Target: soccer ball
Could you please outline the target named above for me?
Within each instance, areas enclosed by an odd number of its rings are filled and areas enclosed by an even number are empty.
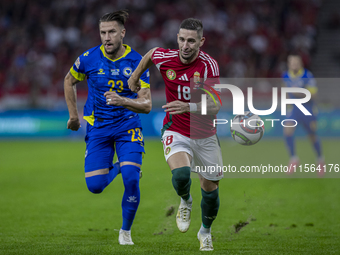
[[[262,137],[264,133],[265,128],[264,127],[264,123],[259,116],[252,113],[248,111],[243,114],[235,116],[230,125],[231,125],[230,129],[231,133],[232,136],[235,141],[242,145],[253,145],[257,143]]]

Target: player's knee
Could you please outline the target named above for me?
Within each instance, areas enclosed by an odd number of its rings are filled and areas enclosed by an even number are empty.
[[[97,177],[99,176],[96,176],[92,177],[86,178],[86,182],[88,190],[93,193],[95,194],[99,194],[100,193],[104,190],[105,186],[100,180],[101,179]]]
[[[211,205],[217,203],[215,202],[219,200],[219,190],[218,188],[210,192],[205,191],[202,189],[201,188],[202,198],[206,204]]]
[[[184,185],[186,185],[190,180],[190,176],[191,168],[187,166],[185,167],[177,168],[172,170],[172,177],[173,183],[177,183],[179,186]]]
[[[312,143],[314,143],[318,140],[316,134],[315,133],[311,133],[310,132],[309,137]]]
[[[310,129],[314,134],[317,130],[317,125],[316,121],[312,121],[311,123],[310,121],[309,127]]]
[[[126,178],[125,177],[123,181],[125,186],[133,187],[137,187],[139,184],[139,173],[138,175],[131,177],[133,176],[130,176]]]
[[[136,166],[132,165],[125,165],[121,167],[121,169],[124,185],[126,187],[138,187],[139,185],[139,181],[140,175],[139,177],[140,168]]]
[[[95,184],[88,184],[87,186],[89,191],[95,194],[97,194],[101,193],[104,189],[103,187]]]
[[[290,136],[294,135],[295,128],[293,127],[284,127],[284,135],[286,136]]]

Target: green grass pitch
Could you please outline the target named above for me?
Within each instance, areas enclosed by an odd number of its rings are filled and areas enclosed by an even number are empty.
[[[100,195],[91,194],[87,189],[84,180],[83,165],[85,144],[81,141],[0,141],[0,254],[152,254],[199,254],[199,241],[195,238],[200,225],[200,191],[198,179],[194,177],[192,182],[193,210],[190,230],[184,234],[178,231],[175,221],[175,214],[165,216],[172,205],[176,213],[179,202],[171,183],[171,174],[162,154],[162,145],[159,141],[146,139],[146,152],[143,164],[143,177],[141,181],[141,203],[132,230],[134,246],[119,246],[118,241],[118,231],[121,226],[121,200],[123,192],[123,186],[120,174]],[[225,178],[220,183],[220,196],[221,204],[218,216],[213,225],[214,254],[340,254],[340,187],[338,178],[300,178],[288,177],[284,174],[275,174],[275,178]],[[266,163],[277,164],[287,164],[288,157],[282,140],[264,140],[255,146],[244,147],[231,140],[221,142],[226,164],[247,165]],[[324,140],[323,145],[327,163],[339,164],[339,140]],[[298,140],[297,149],[303,164],[314,163],[314,156],[307,140]],[[241,222],[250,223],[237,231],[235,227]]]

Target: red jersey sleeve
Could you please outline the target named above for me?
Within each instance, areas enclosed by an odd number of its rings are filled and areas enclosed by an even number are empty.
[[[154,64],[158,64],[161,60],[162,59],[157,57],[155,60],[155,55],[158,56],[160,56],[164,54],[165,49],[158,47],[160,48],[155,49],[151,57],[151,61],[152,60]]]
[[[220,76],[218,62],[207,54],[202,52],[201,51],[200,56],[204,61],[206,64],[206,71],[207,73],[205,81],[204,79],[205,88],[212,92],[212,87],[219,95],[220,93],[220,89],[218,89],[214,88],[215,84],[220,84],[219,74]]]
[[[161,48],[159,46],[153,53],[151,57],[151,59],[155,65],[161,64],[165,59],[168,59],[172,57],[178,56],[178,51],[174,50]]]

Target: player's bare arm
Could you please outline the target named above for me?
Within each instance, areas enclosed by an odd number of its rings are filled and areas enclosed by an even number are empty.
[[[168,112],[173,115],[180,114],[182,114],[186,112],[190,112],[190,106],[188,102],[185,102],[177,100],[166,104],[162,106],[165,112]],[[216,115],[218,112],[221,106],[219,101],[216,97],[215,99],[215,103],[214,100],[210,97],[208,97],[207,102],[207,115]],[[201,102],[197,103],[196,102],[197,107],[197,111],[191,113],[195,113],[200,114],[201,112]]]
[[[72,130],[73,131],[77,131],[80,127],[79,115],[78,114],[77,106],[76,85],[79,81],[69,73],[66,76],[64,80],[64,93],[69,113],[69,119],[67,123],[67,128]]]
[[[136,113],[148,113],[151,111],[152,105],[150,89],[148,88],[143,88],[138,91],[138,97],[135,99],[133,99],[125,97],[119,95],[115,92],[105,92],[104,96],[106,97],[107,104],[109,105],[122,106]]]
[[[132,74],[128,81],[128,83],[130,90],[136,93],[141,89],[141,84],[140,86],[139,80],[142,74],[149,68],[153,65],[152,59],[151,59],[153,52],[159,47],[155,47],[145,54],[138,66]]]
[[[210,96],[207,97],[207,115],[215,115],[219,112],[221,105],[219,101],[219,100],[216,95],[213,95],[214,98],[213,98]],[[197,103],[197,112],[194,112],[201,114],[201,102]]]

